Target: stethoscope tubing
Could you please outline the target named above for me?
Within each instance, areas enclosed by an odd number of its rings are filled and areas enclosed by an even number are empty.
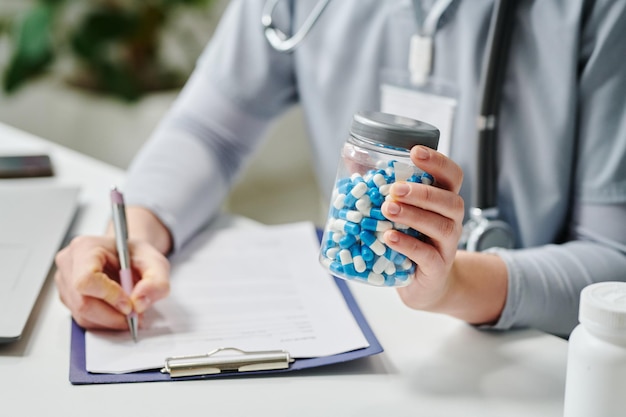
[[[273,48],[278,51],[287,53],[293,51],[304,39],[320,17],[326,7],[330,2],[330,0],[319,0],[301,27],[293,36],[289,37],[283,32],[274,26],[272,14],[277,4],[280,0],[267,0],[263,8],[261,20],[264,29],[264,33],[268,41]]]
[[[497,185],[498,171],[497,144],[498,114],[507,62],[511,46],[516,0],[496,0],[494,4],[479,87],[480,94],[479,110],[477,118],[477,141],[478,147],[476,180],[472,195],[473,199],[471,211],[478,213],[495,212],[497,218]],[[272,14],[279,0],[267,0],[263,8],[261,20],[267,40],[275,50],[288,53],[294,50],[304,39],[318,20],[331,0],[319,0],[301,27],[291,38],[274,26]],[[436,3],[436,9],[431,20],[423,19],[418,23],[423,24],[422,31],[426,30],[432,37],[436,28],[439,18],[450,5],[453,0],[441,0]],[[414,0],[416,15],[421,16],[422,11]]]
[[[488,52],[482,70],[480,106],[477,123],[477,141],[478,145],[477,178],[474,194],[473,206],[482,209],[489,209],[497,206],[497,186],[498,170],[497,145],[498,111],[500,106],[507,61],[511,46],[516,0],[497,0],[494,6],[494,10],[486,49]]]

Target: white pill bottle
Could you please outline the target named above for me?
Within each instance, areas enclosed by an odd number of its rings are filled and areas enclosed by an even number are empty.
[[[377,286],[394,287],[408,285],[414,277],[417,266],[407,257],[390,249],[383,241],[382,236],[386,230],[394,229],[418,238],[424,238],[419,232],[405,225],[394,223],[382,215],[381,207],[386,198],[393,183],[400,181],[425,183],[429,185],[433,183],[433,177],[417,168],[410,159],[410,149],[416,145],[424,145],[436,150],[439,138],[439,129],[429,124],[401,116],[371,111],[364,111],[354,114],[349,134],[341,149],[340,158],[320,250],[320,262],[336,277]]]
[[[570,335],[568,353],[564,408],[564,417],[626,417],[626,282],[602,282],[587,286],[581,292],[579,316],[580,323]]]

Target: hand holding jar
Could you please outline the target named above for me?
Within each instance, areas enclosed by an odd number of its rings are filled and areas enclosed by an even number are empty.
[[[462,177],[460,168],[451,161],[435,151],[440,132],[431,125],[403,117],[374,112],[360,112],[355,115],[350,134],[342,150],[342,162],[339,166],[320,252],[320,260],[335,276],[379,286],[406,286],[426,271],[439,270],[440,266],[429,266],[433,260],[447,258],[455,248],[459,237],[455,232],[463,218],[463,204],[458,194]],[[437,187],[446,187],[439,190],[431,185],[438,176]],[[435,257],[433,250],[443,252]]]

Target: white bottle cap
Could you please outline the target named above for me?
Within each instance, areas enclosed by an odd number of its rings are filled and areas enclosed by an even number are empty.
[[[624,334],[626,331],[626,282],[600,282],[585,287],[581,292],[579,319],[580,323],[593,329],[614,334]]]

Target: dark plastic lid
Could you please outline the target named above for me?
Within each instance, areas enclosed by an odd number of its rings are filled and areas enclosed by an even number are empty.
[[[351,133],[361,139],[379,144],[396,148],[402,148],[410,150],[414,145],[423,145],[436,150],[438,145],[440,133],[438,129],[430,124],[402,116],[373,111],[359,111],[353,117],[353,121],[351,127]]]

